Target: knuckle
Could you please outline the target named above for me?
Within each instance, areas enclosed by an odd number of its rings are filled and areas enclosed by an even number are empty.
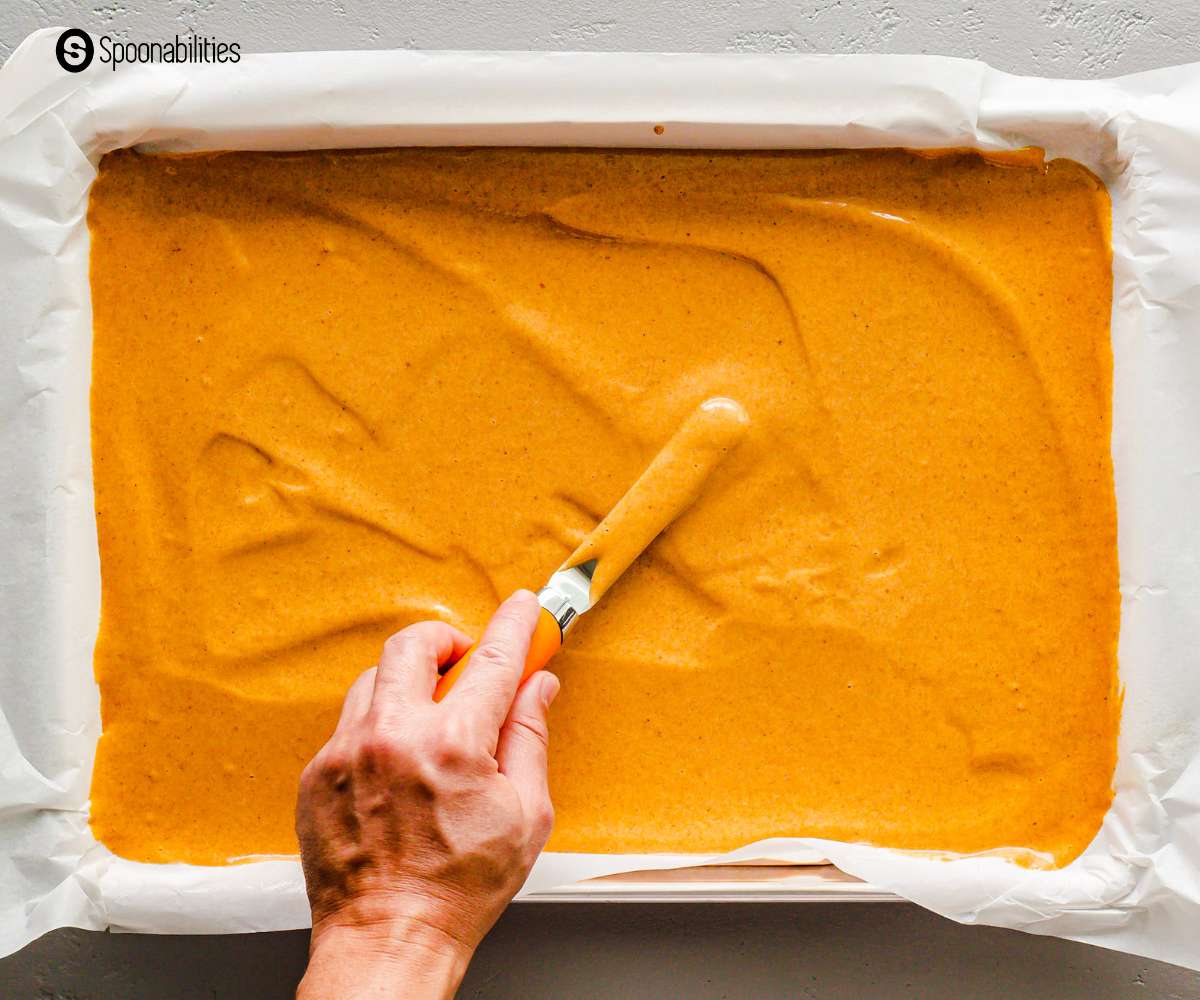
[[[493,639],[483,642],[472,655],[472,666],[485,665],[495,667],[503,667],[509,664],[511,657],[508,651],[503,644]]]
[[[548,837],[553,827],[555,819],[555,812],[552,803],[547,799],[535,809],[532,818],[532,825],[536,836],[544,842]]]
[[[509,723],[513,730],[523,738],[535,741],[544,748],[548,748],[549,738],[548,728],[545,720],[536,716],[514,715]]]
[[[423,621],[409,625],[388,637],[384,642],[384,651],[387,656],[405,658],[413,656],[427,647],[435,644],[438,630],[445,627],[443,623],[432,621]]]
[[[389,636],[384,642],[383,646],[385,655],[392,657],[403,657],[411,647],[412,635],[411,626]]]
[[[313,761],[313,765],[317,775],[324,777],[339,773],[350,765],[350,759],[343,746],[330,744],[321,751]]]
[[[351,769],[351,762],[343,747],[335,742],[325,745],[307,764],[301,773],[300,782],[301,789],[310,791],[319,786],[341,787]]]
[[[405,744],[393,734],[373,727],[361,737],[356,748],[356,757],[361,766],[369,770],[376,770],[384,768],[394,769],[405,765],[407,756]]]
[[[307,763],[301,771],[298,782],[300,791],[302,795],[311,791],[316,782],[316,757]]]
[[[472,762],[472,757],[462,745],[452,741],[443,739],[435,743],[432,758],[433,763],[440,769],[457,771],[463,769]]]
[[[461,771],[473,766],[477,757],[471,735],[463,724],[455,720],[446,720],[446,724],[435,729],[430,735],[425,748],[428,761],[438,769],[450,771]]]
[[[446,802],[447,784],[445,773],[428,761],[418,762],[406,776],[406,789],[419,800],[436,801]]]
[[[314,777],[325,779],[338,777],[344,771],[348,771],[350,766],[349,755],[339,748],[335,750],[324,750],[313,763]]]

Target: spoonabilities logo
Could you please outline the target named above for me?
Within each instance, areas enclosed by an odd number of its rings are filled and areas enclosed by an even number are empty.
[[[101,64],[108,66],[114,71],[123,65],[162,63],[174,64],[187,63],[210,64],[237,63],[241,59],[240,42],[224,42],[217,39],[188,32],[165,41],[136,41],[119,39],[107,34],[99,35],[96,41],[82,29],[67,29],[59,36],[56,46],[56,58],[61,68],[70,73],[78,73],[88,68],[97,55]]]
[[[79,29],[67,29],[59,37],[56,44],[56,57],[59,64],[66,72],[79,73],[86,69],[91,63],[94,57],[95,49],[93,41],[87,33]]]

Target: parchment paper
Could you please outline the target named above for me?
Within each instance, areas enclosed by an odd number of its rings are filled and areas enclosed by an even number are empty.
[[[1200,64],[1093,83],[1011,77],[974,62],[931,57],[361,52],[247,56],[238,65],[136,67],[114,73],[100,62],[74,77],[60,70],[52,53],[59,28],[31,35],[0,72],[0,666],[0,952],[8,953],[55,926],[200,933],[297,928],[309,921],[299,867],[293,859],[218,868],[140,865],[115,858],[90,835],[85,812],[100,715],[92,668],[99,590],[87,408],[91,341],[86,204],[100,155],[136,143],[177,150],[472,144],[758,147],[972,146],[998,148],[1035,144],[1086,163],[1104,177],[1114,195],[1114,435],[1122,599],[1120,670],[1126,691],[1113,805],[1091,848],[1065,870],[1029,871],[992,856],[948,860],[816,840],[780,840],[751,845],[724,858],[829,858],[844,870],[955,919],[1058,935],[1200,968]],[[557,855],[542,857],[525,892],[608,872],[698,863],[698,857]]]

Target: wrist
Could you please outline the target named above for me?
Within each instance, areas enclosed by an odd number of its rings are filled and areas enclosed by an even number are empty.
[[[474,948],[431,923],[409,914],[367,919],[340,915],[314,923],[308,969],[297,993],[299,1000],[345,1000],[402,995],[421,998],[452,997],[464,976]]]

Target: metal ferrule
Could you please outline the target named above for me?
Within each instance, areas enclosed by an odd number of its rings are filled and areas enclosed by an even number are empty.
[[[552,575],[537,595],[539,603],[554,616],[564,636],[577,617],[591,608],[590,594],[592,574],[595,568],[595,560],[590,560],[582,565],[561,570]]]

